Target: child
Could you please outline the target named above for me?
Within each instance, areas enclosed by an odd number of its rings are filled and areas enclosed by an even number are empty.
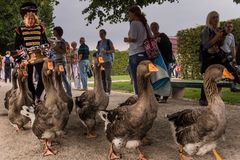
[[[71,62],[72,65],[71,65],[73,76],[75,88],[79,90],[80,88],[80,76],[78,64],[78,53],[77,44],[74,40],[71,44],[71,52],[70,52],[72,64]]]
[[[53,28],[53,34],[56,38],[55,44],[52,42],[50,42],[52,47],[52,49],[55,55],[55,64],[62,64],[64,67],[65,71],[66,71],[65,67],[66,63],[66,57],[65,59],[66,51],[66,43],[64,39],[62,37],[63,33],[63,29],[59,26]],[[66,92],[71,98],[72,96],[71,90],[71,86],[68,82],[67,79],[66,72],[63,72],[62,74],[62,78]]]
[[[7,79],[9,79],[9,82],[11,82],[11,71],[14,60],[12,56],[11,57],[11,53],[10,51],[6,51],[6,54],[3,59],[4,68],[5,76],[5,83],[7,83]]]

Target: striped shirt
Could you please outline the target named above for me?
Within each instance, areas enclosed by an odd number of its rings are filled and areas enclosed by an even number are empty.
[[[44,29],[41,25],[37,25],[33,27],[31,27],[21,26],[16,28],[16,36],[15,45],[15,49],[20,49],[20,45],[21,46],[28,48],[32,47],[33,46],[38,46],[45,43],[48,43],[44,30]]]

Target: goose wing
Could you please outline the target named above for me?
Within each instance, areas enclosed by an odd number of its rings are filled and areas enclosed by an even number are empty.
[[[52,129],[54,126],[54,119],[53,121],[54,114],[53,112],[49,112],[49,110],[42,104],[37,106],[35,111],[36,119],[34,122],[33,127],[32,125],[32,130],[35,135],[40,139],[45,131]]]
[[[188,109],[174,113],[170,115],[167,115],[168,120],[174,123],[174,126],[179,128],[186,127],[193,124],[197,122],[198,118],[205,112],[207,111],[203,109],[198,109],[194,110],[190,109]]]
[[[99,111],[106,113],[106,114],[102,116],[100,114],[101,118],[105,121],[105,128],[107,137],[110,142],[116,137],[120,138],[128,136],[130,129],[129,130],[130,125],[128,121],[127,122],[128,108],[126,107],[120,107],[113,110],[105,111]]]
[[[169,121],[173,121],[175,128],[175,132],[176,139],[178,143],[184,145],[190,143],[197,143],[201,141],[208,135],[217,128],[218,124],[217,120],[214,114],[208,110],[207,109],[203,109],[191,110],[188,109],[168,116]]]

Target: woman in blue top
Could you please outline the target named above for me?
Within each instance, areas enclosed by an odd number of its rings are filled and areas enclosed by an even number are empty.
[[[102,76],[103,85],[104,89],[107,94],[110,94],[111,90],[111,86],[112,82],[111,77],[112,64],[113,58],[113,54],[115,50],[113,44],[111,40],[107,39],[106,38],[106,31],[103,29],[102,28],[99,32],[99,35],[101,39],[102,40],[98,41],[97,47],[96,47],[98,51],[96,56],[99,57],[99,56],[102,57],[103,61],[103,65]]]

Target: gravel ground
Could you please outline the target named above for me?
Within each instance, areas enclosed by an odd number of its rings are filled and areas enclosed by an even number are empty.
[[[0,92],[1,96],[0,101],[2,105],[0,109],[0,160],[36,160],[40,159],[51,160],[106,160],[109,144],[104,134],[104,126],[100,119],[96,128],[97,138],[89,140],[85,138],[83,131],[83,127],[74,111],[72,113],[67,128],[68,132],[65,138],[61,139],[58,145],[54,146],[58,151],[57,155],[43,158],[42,153],[42,146],[36,137],[35,137],[30,128],[30,124],[27,125],[27,129],[18,133],[16,133],[13,127],[9,123],[7,116],[7,112],[3,106],[3,100],[5,93],[11,86],[0,81]],[[177,147],[173,141],[169,123],[164,117],[164,115],[178,111],[183,109],[199,107],[196,101],[182,100],[176,100],[170,99],[167,104],[162,104],[158,112],[158,116],[153,126],[148,135],[153,141],[152,145],[143,147],[143,150],[147,157],[156,160],[177,160]],[[240,160],[240,105],[227,105],[227,110],[228,124],[226,132],[225,141],[221,140],[217,148],[218,151],[224,160]],[[109,109],[113,108],[132,94],[113,92],[110,96],[110,100]],[[123,160],[133,160],[137,159],[137,153],[133,150],[123,150]],[[212,154],[210,153],[202,157],[193,157],[197,160],[210,160],[214,159]],[[73,91],[74,96],[82,94],[78,91]]]

